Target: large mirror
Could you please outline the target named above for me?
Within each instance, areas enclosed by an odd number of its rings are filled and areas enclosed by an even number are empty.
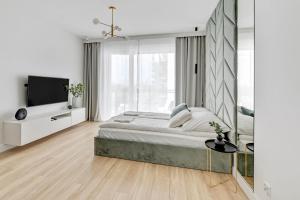
[[[254,116],[255,118],[254,109],[254,27],[254,0],[238,0],[238,51],[237,62],[238,64],[237,71],[238,69],[237,82],[237,143],[239,148],[238,159],[238,170],[248,184],[253,188],[254,186]]]

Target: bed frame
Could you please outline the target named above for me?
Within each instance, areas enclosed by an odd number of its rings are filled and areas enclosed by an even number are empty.
[[[140,142],[120,140],[101,138],[97,136],[94,139],[94,151],[95,155],[100,156],[112,157],[130,160],[173,166],[178,167],[188,168],[202,170],[207,170],[208,168],[207,149],[193,148],[175,146],[159,144],[144,143]],[[231,154],[225,154],[212,151],[212,171],[217,172],[227,173],[231,173],[233,158]]]
[[[245,155],[245,153],[244,152],[240,152],[237,154],[238,170],[242,176],[254,177],[254,154],[252,153],[248,153]],[[246,155],[247,157],[247,162],[245,162],[245,157]]]

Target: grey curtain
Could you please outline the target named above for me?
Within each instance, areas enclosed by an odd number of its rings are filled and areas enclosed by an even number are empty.
[[[99,72],[100,72],[99,68],[100,48],[100,43],[85,43],[84,46],[84,75],[83,80],[85,87],[83,102],[85,106],[87,114],[87,119],[90,121],[96,121],[100,120],[99,107]]]
[[[195,36],[191,37],[182,37],[176,38],[176,94],[175,101],[176,105],[183,102],[187,103],[188,106],[196,106],[194,107],[204,106],[205,94],[205,36]]]

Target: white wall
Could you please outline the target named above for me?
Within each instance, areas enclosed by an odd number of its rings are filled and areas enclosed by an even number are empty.
[[[300,199],[300,191],[299,187],[300,173],[300,161],[299,157],[300,149],[300,51],[300,11],[300,0],[256,0],[256,29],[255,38],[256,50],[255,54],[256,58],[255,73],[255,101],[256,105],[255,114],[255,192],[257,197],[262,200],[268,199],[277,200],[296,200]],[[263,190],[263,184],[265,180],[271,184],[272,190],[272,198],[267,197]]]
[[[25,106],[25,90],[24,86],[28,75],[34,75],[58,77],[70,78],[70,82],[78,82],[82,81],[83,62],[82,59],[82,43],[80,39],[73,35],[65,31],[60,27],[49,22],[43,20],[41,16],[37,16],[27,8],[19,5],[17,1],[13,1],[3,0],[0,5],[0,22],[1,26],[0,33],[0,94],[0,147],[2,142],[1,132],[2,128],[2,120],[9,117],[13,117],[16,110],[20,107]],[[43,106],[33,107],[28,110],[30,115],[40,112],[45,112],[60,109],[66,106],[66,103]]]

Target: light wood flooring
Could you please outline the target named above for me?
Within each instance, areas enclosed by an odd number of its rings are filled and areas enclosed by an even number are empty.
[[[93,149],[93,137],[97,134],[98,124],[96,123],[85,122],[77,126],[58,133],[23,147],[19,147],[0,154],[0,199],[8,200],[13,199],[32,200],[89,199],[112,200],[206,200],[240,200],[247,199],[242,191],[238,188],[237,194],[234,191],[234,178],[222,185],[212,188],[208,186],[209,180],[209,176],[208,172],[203,171],[179,168],[118,159],[94,156]],[[222,176],[227,178],[232,176],[229,175],[213,173],[213,180],[216,181]]]

